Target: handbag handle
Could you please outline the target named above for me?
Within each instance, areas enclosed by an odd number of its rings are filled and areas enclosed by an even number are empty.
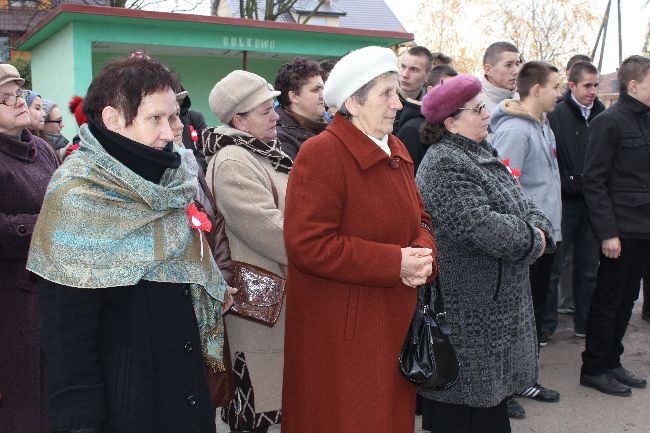
[[[446,314],[443,296],[442,296],[440,280],[438,275],[437,275],[433,284],[436,288],[436,299],[434,302],[434,306],[433,310],[436,317],[440,315],[444,316]],[[431,288],[432,284],[430,283],[425,286],[423,303],[425,308],[431,304]]]

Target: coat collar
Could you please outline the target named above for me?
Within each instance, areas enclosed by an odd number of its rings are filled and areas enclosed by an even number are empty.
[[[641,102],[631,96],[625,92],[620,92],[620,103],[624,106],[629,110],[635,114],[641,115],[646,114],[650,112],[650,108]]]
[[[28,162],[32,162],[36,159],[37,153],[35,142],[35,137],[25,128],[24,128],[19,139],[6,134],[0,133],[0,151],[16,159]]]
[[[572,94],[569,88],[565,93],[563,98],[564,102],[567,106],[571,108],[575,115],[584,120],[581,110],[572,98]],[[590,121],[597,115],[604,111],[605,107],[598,97],[596,97],[593,104],[589,117],[588,121]]]
[[[332,122],[326,130],[335,135],[348,150],[357,161],[362,170],[366,170],[376,164],[384,160],[398,158],[413,165],[412,159],[399,140],[390,133],[388,137],[388,145],[391,151],[390,157],[375,143],[371,140],[359,129],[341,115],[337,114]]]

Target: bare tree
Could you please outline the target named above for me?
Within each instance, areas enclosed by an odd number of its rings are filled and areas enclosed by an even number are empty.
[[[239,0],[239,7],[240,17],[259,20],[260,19],[259,8],[258,4],[264,4],[264,13],[263,20],[271,21],[275,21],[282,15],[290,11],[296,4],[300,0]],[[307,16],[298,22],[303,23],[307,23],[327,0],[318,0],[318,2]],[[213,11],[216,11],[215,4],[218,7],[220,0],[213,0]]]
[[[650,57],[650,23],[648,23],[648,30],[646,34],[645,35],[645,42],[643,45],[643,51],[645,51],[645,55],[649,57]],[[646,0],[645,4],[645,8],[646,7],[650,6],[650,0]]]
[[[453,57],[453,65],[459,72],[476,73],[481,72],[482,55],[487,46],[494,41],[505,40],[514,42],[527,60],[543,60],[557,65],[565,63],[571,55],[581,52],[588,52],[590,39],[594,36],[598,18],[592,14],[594,0],[512,0],[497,2],[489,0],[420,0],[418,11],[417,36],[426,46],[435,51],[441,51]]]
[[[507,4],[503,3],[495,6],[491,15],[497,18],[491,23],[492,31],[498,33],[510,40],[518,47],[526,60],[539,60],[548,62],[555,65],[564,64],[565,60],[572,55],[578,53],[588,52],[589,48],[588,40],[592,38],[596,25],[599,21],[598,17],[591,12],[592,8],[583,1],[569,0],[510,0]]]
[[[420,0],[417,11],[418,20],[416,34],[421,44],[427,47],[432,51],[445,53],[453,58],[453,67],[460,73],[474,73],[479,71],[481,54],[477,41],[483,40],[484,25],[480,16],[480,11],[485,8],[488,2],[484,0],[442,0],[436,1]]]

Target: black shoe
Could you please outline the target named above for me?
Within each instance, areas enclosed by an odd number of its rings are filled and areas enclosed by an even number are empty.
[[[642,311],[641,318],[646,321],[650,322],[650,311]]]
[[[614,369],[610,369],[609,371],[614,378],[619,382],[629,387],[636,388],[643,388],[647,385],[647,381],[631,372],[621,366]]]
[[[530,398],[542,402],[555,402],[559,401],[560,397],[559,392],[546,388],[537,383],[536,384],[519,393],[516,394],[517,396]]]
[[[523,407],[517,402],[515,398],[511,396],[506,399],[507,406],[507,410],[509,418],[518,419],[523,419],[525,416],[525,411]]]
[[[610,372],[606,372],[599,375],[591,375],[581,374],[580,379],[580,384],[584,386],[594,388],[603,393],[618,396],[631,396],[631,388],[621,383],[617,380],[614,377]]]
[[[547,332],[541,332],[538,338],[538,343],[540,347],[545,347],[548,343],[550,339],[550,334]]]

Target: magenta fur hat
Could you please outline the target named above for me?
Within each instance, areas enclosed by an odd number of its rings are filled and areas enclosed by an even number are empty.
[[[427,121],[434,123],[438,123],[444,120],[481,92],[482,86],[479,80],[475,76],[461,74],[446,80],[429,91],[422,100],[421,111]]]

